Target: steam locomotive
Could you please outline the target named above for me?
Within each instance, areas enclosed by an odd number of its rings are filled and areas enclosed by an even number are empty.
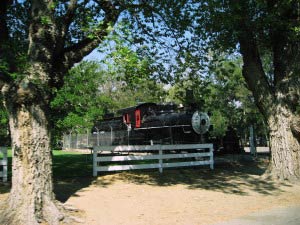
[[[205,136],[211,127],[210,119],[207,113],[198,111],[194,105],[191,105],[187,107],[179,107],[173,103],[155,104],[157,103],[141,103],[135,106],[121,109],[117,112],[119,116],[114,116],[114,114],[109,114],[105,115],[103,120],[95,123],[92,132],[95,133],[100,134],[100,145],[119,145],[130,144],[134,145],[153,144],[176,144],[199,143],[203,143],[205,140]]]

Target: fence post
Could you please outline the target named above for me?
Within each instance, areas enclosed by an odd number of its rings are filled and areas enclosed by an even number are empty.
[[[93,176],[96,177],[97,175],[97,149],[96,151],[95,147],[92,148],[93,154]]]
[[[249,140],[250,144],[250,149],[251,155],[256,157],[257,152],[256,151],[255,136],[254,128],[252,124],[250,127],[250,142]]]
[[[7,158],[7,150],[8,149],[4,148],[3,158],[5,163],[3,167],[3,174],[4,172],[3,177],[3,182],[7,182],[7,163],[8,165]]]
[[[3,182],[7,182],[7,163],[8,165],[7,160],[7,148],[5,147],[0,147],[0,152],[2,152],[3,156],[2,163],[3,161],[2,166],[3,167],[2,174],[2,178]]]
[[[163,153],[162,147],[160,144],[159,154],[160,158],[159,159],[159,172],[162,173],[163,171],[163,161],[162,157]]]
[[[210,169],[212,169],[213,171],[214,167],[214,163],[213,152],[213,146],[212,143],[209,149],[210,151]]]

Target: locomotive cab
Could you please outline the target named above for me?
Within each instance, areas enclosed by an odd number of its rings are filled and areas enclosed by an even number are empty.
[[[122,115],[123,119],[123,122],[127,125],[132,127],[133,128],[141,128],[143,123],[143,119],[147,117],[148,116],[155,115],[155,109],[157,105],[154,103],[142,103],[138,105],[137,106],[125,108],[118,111],[118,113]]]

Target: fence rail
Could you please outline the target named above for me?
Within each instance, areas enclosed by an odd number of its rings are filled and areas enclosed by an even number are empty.
[[[178,167],[196,166],[205,165],[209,165],[211,169],[214,169],[213,148],[213,144],[183,144],[179,145],[139,145],[117,146],[93,146],[93,176],[97,176],[97,172],[112,171],[130,170],[141,169],[153,169],[158,168],[161,173],[163,172],[163,168]],[[139,164],[145,160],[158,160],[157,163],[151,163]],[[165,162],[162,160],[169,160],[174,159],[186,160],[188,161],[172,162]],[[116,164],[115,162],[119,162],[119,165],[102,165],[104,161],[105,162],[112,162]],[[119,154],[126,153],[129,155],[116,155],[104,156],[108,153],[112,153]],[[136,164],[124,165],[120,165],[127,161],[134,162]],[[178,153],[179,150],[186,152]],[[171,153],[171,151],[175,151],[175,153]],[[164,154],[167,150],[168,153]],[[192,151],[194,152],[187,152]]]
[[[7,163],[8,165],[7,160],[7,148],[5,147],[0,147],[0,168],[2,167],[2,170],[0,169],[0,179],[2,176],[2,181],[5,182],[7,182]],[[1,158],[1,154],[2,156],[2,161]]]

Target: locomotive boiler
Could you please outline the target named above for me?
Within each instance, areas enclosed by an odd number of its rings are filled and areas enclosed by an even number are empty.
[[[209,130],[211,126],[209,117],[207,113],[201,112],[192,105],[184,108],[180,107],[173,103],[155,104],[157,103],[142,103],[132,107],[122,109],[117,112],[119,116],[115,116],[111,114],[106,115],[102,121],[98,121],[94,126],[92,132],[100,134],[100,145],[143,144],[176,144],[203,143],[205,140],[205,135]]]

